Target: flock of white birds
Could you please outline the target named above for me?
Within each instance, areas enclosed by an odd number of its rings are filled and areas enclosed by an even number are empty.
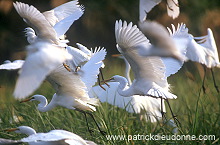
[[[77,43],[78,48],[69,46],[65,34],[73,23],[83,15],[85,7],[78,4],[78,0],[74,0],[42,13],[33,6],[19,2],[14,2],[14,7],[21,18],[31,27],[25,28],[25,35],[29,44],[26,46],[27,56],[25,60],[16,60],[12,62],[7,60],[4,64],[0,65],[0,69],[12,70],[19,69],[19,76],[16,83],[14,93],[14,97],[19,100],[24,99],[22,102],[38,100],[39,102],[37,109],[42,112],[46,112],[57,106],[61,106],[68,109],[80,111],[86,116],[88,114],[94,118],[91,113],[95,111],[100,102],[107,102],[112,105],[122,108],[131,113],[135,113],[140,114],[140,119],[145,118],[146,121],[156,122],[162,120],[163,114],[166,110],[164,100],[168,102],[168,99],[175,99],[178,97],[170,91],[167,78],[176,73],[181,68],[185,61],[189,60],[198,62],[206,66],[207,68],[220,67],[217,49],[213,35],[212,30],[208,27],[206,36],[196,37],[188,33],[188,29],[185,24],[179,24],[176,28],[173,24],[171,29],[167,28],[156,22],[147,20],[147,13],[163,0],[140,0],[139,15],[139,21],[138,26],[132,23],[120,20],[116,20],[115,25],[115,31],[116,47],[120,53],[118,57],[124,60],[125,64],[125,77],[116,75],[109,79],[100,81],[107,83],[101,86],[94,86],[97,81],[101,68],[105,68],[104,60],[107,53],[105,48],[97,47],[94,49],[89,49],[81,44]],[[31,145],[40,144],[48,145],[63,144],[96,144],[93,142],[84,140],[76,134],[63,130],[53,130],[47,133],[38,133],[32,128],[25,126],[7,130],[26,134],[29,136],[18,141],[13,141],[5,139],[0,139],[0,143],[17,143],[26,142]],[[42,95],[34,95],[30,98],[26,99],[39,87],[45,79],[50,82],[55,90],[52,100],[48,103],[47,99]],[[178,17],[179,11],[178,0],[167,0],[167,14],[173,18]],[[130,80],[130,70],[132,70],[134,75],[134,81]],[[175,127],[173,120],[169,120],[171,125]],[[100,133],[105,134],[105,132],[101,130],[97,123]]]

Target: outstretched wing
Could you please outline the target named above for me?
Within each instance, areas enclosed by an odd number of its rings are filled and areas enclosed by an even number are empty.
[[[34,6],[30,6],[27,4],[25,4],[20,2],[16,2],[12,4],[14,5],[14,6],[19,15],[23,18],[25,22],[31,26],[36,32],[38,36],[39,37],[45,39],[51,40],[55,43],[57,43],[57,36],[55,30],[53,28],[49,23],[41,12],[37,10]]]
[[[126,51],[126,49],[132,49],[136,48],[137,49],[146,48],[150,45],[149,41],[144,35],[137,27],[137,26],[132,24],[132,22],[131,21],[128,25],[126,21],[122,22],[121,20],[118,21],[116,21],[115,26],[115,33],[116,41],[120,48],[124,50],[122,51]]]
[[[169,28],[167,28],[178,49],[182,55],[182,56],[186,56],[186,54],[188,43],[189,34],[188,33],[188,29],[185,24],[181,23],[183,24],[178,24],[177,28],[172,24],[171,23],[172,29],[172,30]],[[177,61],[176,59],[170,58],[161,58],[166,68],[165,76],[168,77],[173,74],[174,74],[179,71],[182,66],[183,66],[184,62],[185,61]]]
[[[17,80],[14,92],[14,95],[16,99],[22,99],[28,96],[29,95],[39,87],[42,82],[50,72],[54,70],[56,67],[67,59],[71,59],[71,57],[66,51],[48,43],[38,42],[33,45],[29,45],[26,49],[38,49],[38,51],[28,55],[25,61],[25,62],[20,70],[20,74]]]
[[[66,33],[67,31],[73,23],[76,19],[77,20],[83,15],[84,11],[84,8],[85,7],[81,6],[79,8],[74,11],[74,13],[73,13],[67,17],[63,19],[54,25],[54,28],[57,34],[57,36],[58,38]]]
[[[104,59],[106,55],[106,50],[103,48],[99,48],[99,51],[97,51],[85,65],[83,65],[79,72],[82,80],[85,84],[87,88],[87,91],[89,91],[96,82],[98,77],[100,67],[102,66],[102,62]]]

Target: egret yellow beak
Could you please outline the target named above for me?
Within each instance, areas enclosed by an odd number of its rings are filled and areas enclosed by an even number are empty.
[[[2,131],[6,131],[9,132],[13,132],[19,129],[17,128],[12,128],[10,129],[6,129]]]
[[[30,100],[34,98],[32,97],[21,101],[19,102],[22,103],[30,101]]]

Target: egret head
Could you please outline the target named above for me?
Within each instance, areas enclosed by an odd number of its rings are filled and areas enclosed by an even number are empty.
[[[9,132],[13,132],[25,134],[29,135],[36,134],[36,132],[33,128],[26,126],[20,126],[16,128],[6,129],[5,131]]]
[[[41,101],[45,100],[45,97],[41,95],[35,95],[31,97],[21,101],[20,103],[28,102],[31,101],[35,101],[36,100],[41,102]]]
[[[119,82],[124,81],[122,82],[127,82],[126,78],[123,77],[119,75],[116,75],[107,80],[104,81],[106,82],[110,82],[108,81],[113,82]]]

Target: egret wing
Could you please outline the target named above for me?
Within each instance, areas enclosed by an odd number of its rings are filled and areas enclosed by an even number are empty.
[[[0,64],[0,69],[13,70],[20,69],[24,63],[26,61],[22,60],[15,60],[15,61],[7,63],[5,63],[1,65]]]
[[[85,65],[82,66],[81,71],[79,71],[81,77],[83,82],[84,82],[87,88],[87,91],[89,91],[96,82],[98,77],[100,67],[101,67],[103,63],[102,62],[105,58],[106,54],[106,50],[104,48],[100,48],[99,51],[96,52]]]
[[[186,54],[188,43],[188,39],[189,35],[188,33],[188,29],[183,23],[178,25],[176,30],[175,27],[172,23],[172,30],[168,28],[169,31],[171,36],[174,41],[176,45],[178,50],[179,50],[182,55],[182,56],[186,56]],[[184,61],[177,61],[176,59],[170,58],[161,58],[166,68],[165,76],[168,77],[173,74],[177,73],[183,65]]]
[[[56,33],[54,29],[47,20],[44,15],[33,6],[32,5],[30,6],[27,4],[22,3],[20,2],[17,2],[13,3],[14,6],[19,15],[23,18],[23,20],[33,28],[36,32],[39,38],[49,39],[56,43],[57,43],[57,37]]]
[[[74,11],[74,13],[60,21],[54,25],[54,28],[57,34],[57,36],[58,38],[66,33],[67,31],[68,30],[75,20],[77,20],[82,16],[84,12],[84,8],[82,7],[83,8],[78,8],[78,9]]]
[[[61,63],[65,61],[66,59],[70,59],[71,57],[66,51],[60,48],[55,46],[48,43],[39,42],[31,46],[30,44],[27,48],[28,49],[38,49],[38,51],[29,54],[26,59],[25,62],[20,70],[20,73],[15,87],[14,94],[15,98],[19,99],[23,99],[29,95],[39,87],[42,82],[46,77],[48,75]]]

